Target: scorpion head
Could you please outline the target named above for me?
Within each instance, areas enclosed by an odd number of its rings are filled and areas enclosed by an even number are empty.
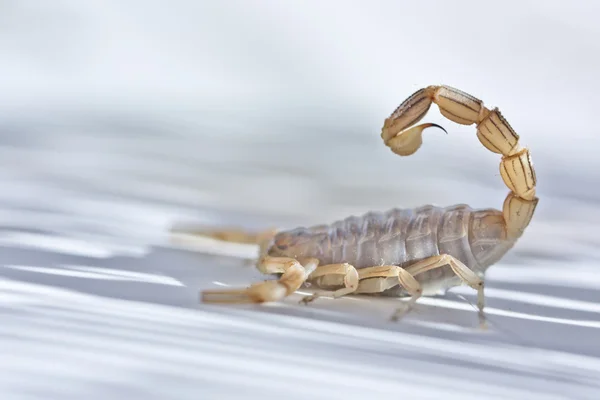
[[[280,232],[276,234],[272,243],[271,254],[275,255],[276,254],[289,256],[291,252],[302,247],[302,245],[310,241],[310,234],[306,228],[297,228],[293,230]]]

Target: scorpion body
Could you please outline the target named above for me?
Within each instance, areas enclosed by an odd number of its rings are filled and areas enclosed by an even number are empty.
[[[478,139],[486,149],[501,155],[500,174],[509,191],[501,211],[493,209],[475,210],[464,204],[445,208],[426,206],[414,209],[395,209],[382,213],[368,213],[360,217],[350,217],[332,224],[250,235],[237,232],[220,231],[203,234],[217,239],[256,243],[261,247],[257,267],[263,274],[276,275],[278,279],[261,282],[244,289],[208,290],[202,293],[203,301],[209,303],[258,303],[282,300],[307,283],[324,290],[330,290],[335,298],[353,294],[379,294],[397,296],[410,296],[409,306],[393,314],[394,320],[411,308],[420,296],[434,293],[465,283],[477,291],[480,314],[484,308],[484,275],[487,268],[495,263],[514,245],[530,222],[538,202],[535,195],[536,179],[529,151],[519,145],[519,137],[497,108],[487,109],[479,99],[452,87],[442,85],[423,88],[412,94],[385,119],[381,134],[384,143],[396,155],[409,156],[421,148],[423,131],[431,126],[446,130],[437,124],[427,123],[413,126],[425,116],[432,104],[437,104],[443,116],[458,124],[476,126]],[[319,297],[316,293],[301,300],[307,303]]]
[[[507,237],[502,213],[494,209],[474,210],[466,204],[443,208],[429,205],[413,209],[393,209],[387,212],[371,212],[359,217],[353,216],[329,225],[322,225],[306,228],[302,227],[277,233],[267,252],[269,256],[299,259],[317,258],[320,265],[349,263],[358,270],[375,266],[392,265],[406,269],[418,261],[443,254],[451,255],[462,262],[469,269],[482,275],[487,268],[497,262],[513,245],[514,241]],[[461,284],[460,280],[449,266],[427,271],[415,277],[422,287],[424,296]],[[397,279],[392,277],[384,284],[391,287],[381,293],[385,295],[406,296],[407,292],[398,283]],[[322,288],[332,288],[340,284],[338,276],[326,275],[318,278],[313,283]]]

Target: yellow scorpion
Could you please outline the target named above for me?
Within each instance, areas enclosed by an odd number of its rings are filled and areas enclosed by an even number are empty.
[[[397,319],[413,306],[420,296],[434,294],[457,285],[466,284],[477,291],[480,316],[484,308],[484,274],[487,268],[497,262],[516,242],[530,222],[538,201],[535,195],[536,179],[529,150],[520,146],[519,137],[497,108],[490,110],[479,99],[449,86],[430,86],[413,93],[385,120],[381,135],[384,142],[393,152],[401,156],[412,155],[422,144],[422,133],[426,128],[439,125],[429,123],[413,126],[423,118],[434,102],[444,116],[457,124],[476,125],[478,139],[490,151],[501,154],[500,171],[503,180],[510,190],[501,211],[493,209],[474,210],[465,204],[442,208],[428,205],[414,209],[395,209],[385,212],[371,212],[359,217],[350,217],[332,224],[263,233],[254,236],[226,231],[209,233],[213,238],[260,244],[260,253],[256,266],[262,273],[275,275],[278,279],[256,283],[245,289],[206,290],[201,294],[204,303],[257,303],[279,301],[290,295],[307,283],[328,291],[336,298],[354,294],[378,294],[410,298],[407,306],[394,313],[393,318]],[[308,303],[320,296],[316,294],[301,300]]]

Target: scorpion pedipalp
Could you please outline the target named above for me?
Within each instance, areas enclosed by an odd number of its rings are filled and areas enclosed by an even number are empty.
[[[263,256],[258,264],[258,269],[265,274],[282,274],[278,280],[270,280],[254,284],[245,289],[223,289],[207,290],[202,293],[202,301],[205,303],[211,303],[215,304],[220,303],[261,303],[278,301],[288,296],[298,290],[312,272],[317,268],[319,261],[313,258],[308,259],[304,264],[293,258],[287,257],[277,257]]]

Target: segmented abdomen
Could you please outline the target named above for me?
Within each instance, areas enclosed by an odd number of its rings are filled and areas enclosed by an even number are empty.
[[[382,265],[393,265],[406,266],[424,258],[441,254],[448,254],[457,258],[474,270],[481,268],[480,263],[493,256],[493,248],[501,238],[503,229],[501,212],[494,210],[473,211],[468,205],[458,205],[446,208],[426,206],[415,209],[394,209],[384,213],[369,213],[359,217],[350,217],[332,224],[297,229],[277,234],[269,253],[273,255],[293,257],[314,257],[320,259],[320,265],[339,263],[348,263],[360,268]],[[482,228],[482,224],[489,224],[492,220],[492,226]],[[477,228],[474,234],[472,228]]]

